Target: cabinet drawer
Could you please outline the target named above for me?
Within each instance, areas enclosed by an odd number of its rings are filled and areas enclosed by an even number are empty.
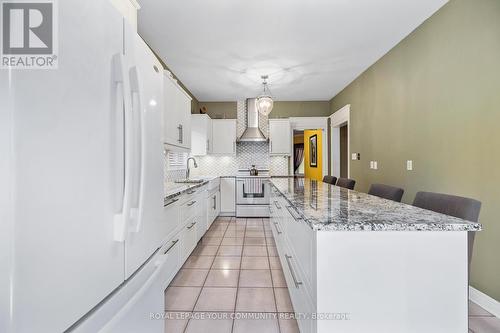
[[[306,316],[299,317],[297,320],[301,333],[308,333],[315,332],[315,324],[310,315],[316,312],[312,299],[307,288],[306,287],[297,262],[296,262],[295,257],[291,254],[290,249],[285,246],[283,249],[283,254],[280,253],[280,259],[290,295],[295,314],[296,313],[305,314]]]
[[[171,240],[164,245],[160,250],[159,264],[164,263],[162,267],[162,272],[160,273],[162,277],[162,289],[165,290],[168,286],[171,281],[181,267],[181,233],[179,233]]]
[[[291,248],[290,251],[292,252],[297,263],[303,273],[305,281],[308,287],[312,289],[314,288],[315,274],[315,270],[316,234],[310,227],[297,213],[292,206],[286,206],[286,212],[287,216],[285,225],[286,233],[286,237]]]
[[[194,216],[188,220],[184,228],[181,233],[182,245],[181,262],[183,263],[189,256],[196,246],[197,240],[197,229],[196,225],[197,223],[196,216]]]
[[[189,197],[189,200],[184,202],[180,207],[181,215],[181,223],[183,223],[187,220],[197,215],[196,214],[196,213],[199,206],[199,198],[192,196],[193,197]]]

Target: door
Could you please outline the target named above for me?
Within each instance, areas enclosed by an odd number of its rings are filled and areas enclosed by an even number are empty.
[[[126,279],[144,263],[147,258],[159,247],[171,229],[168,223],[162,219],[163,213],[163,170],[161,134],[162,87],[163,75],[160,64],[144,41],[134,32],[130,26],[126,25],[125,52],[130,61],[129,73],[131,85],[130,90],[134,123],[134,140],[133,165],[131,212],[130,224],[127,228],[127,235],[125,239]]]
[[[235,200],[236,192],[236,183],[235,178],[225,178],[221,177],[220,186],[221,197],[220,198],[220,212],[227,214],[235,213],[236,209],[236,204]]]
[[[54,70],[0,70],[1,77],[9,73],[11,80],[9,95],[13,106],[13,152],[16,168],[14,199],[14,215],[12,270],[3,269],[13,277],[11,293],[12,305],[10,312],[11,326],[15,332],[63,332],[118,287],[124,281],[124,244],[114,241],[114,217],[122,208],[124,166],[124,118],[130,110],[129,104],[122,102],[128,83],[119,63],[123,63],[123,18],[107,0],[58,1],[59,49],[59,67]]]
[[[218,119],[214,119],[212,122],[212,154],[231,155],[236,154],[236,120],[230,119],[226,119],[222,120]]]
[[[291,155],[291,130],[290,123],[288,119],[284,120],[280,119],[281,120],[269,120],[270,146],[270,154],[281,155]]]

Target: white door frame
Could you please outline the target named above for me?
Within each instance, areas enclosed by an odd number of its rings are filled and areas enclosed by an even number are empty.
[[[327,121],[328,117],[290,117],[291,134],[292,138],[291,143],[292,158],[290,160],[290,169],[293,175],[294,166],[293,163],[294,150],[293,147],[293,134],[294,130],[299,130],[322,129],[322,152],[323,156],[322,175],[323,176],[328,174],[328,146],[327,135],[328,123]]]
[[[341,127],[347,124],[348,128],[347,159],[348,163],[348,176],[350,179],[350,162],[351,158],[350,151],[350,137],[351,133],[350,122],[350,104],[348,104],[343,107],[334,113],[330,116],[331,138],[331,152],[330,156],[331,160],[331,167],[330,174],[338,178],[340,177],[340,127]]]

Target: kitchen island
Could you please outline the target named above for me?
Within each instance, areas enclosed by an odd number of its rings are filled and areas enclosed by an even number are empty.
[[[271,199],[270,218],[274,237],[294,308],[301,332],[340,332],[345,333],[374,332],[426,332],[455,333],[468,331],[468,265],[467,232],[480,231],[482,225],[463,220],[316,181],[302,178],[272,178],[271,182]]]

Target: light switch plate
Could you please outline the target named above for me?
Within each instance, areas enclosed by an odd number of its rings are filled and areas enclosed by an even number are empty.
[[[370,161],[370,169],[374,169],[374,161]]]
[[[356,153],[352,153],[352,160],[357,160],[358,158],[358,154]]]
[[[374,161],[373,169],[377,170],[378,168],[378,162],[376,161]]]
[[[407,169],[408,171],[412,171],[413,169],[413,161],[411,160],[407,160]]]

